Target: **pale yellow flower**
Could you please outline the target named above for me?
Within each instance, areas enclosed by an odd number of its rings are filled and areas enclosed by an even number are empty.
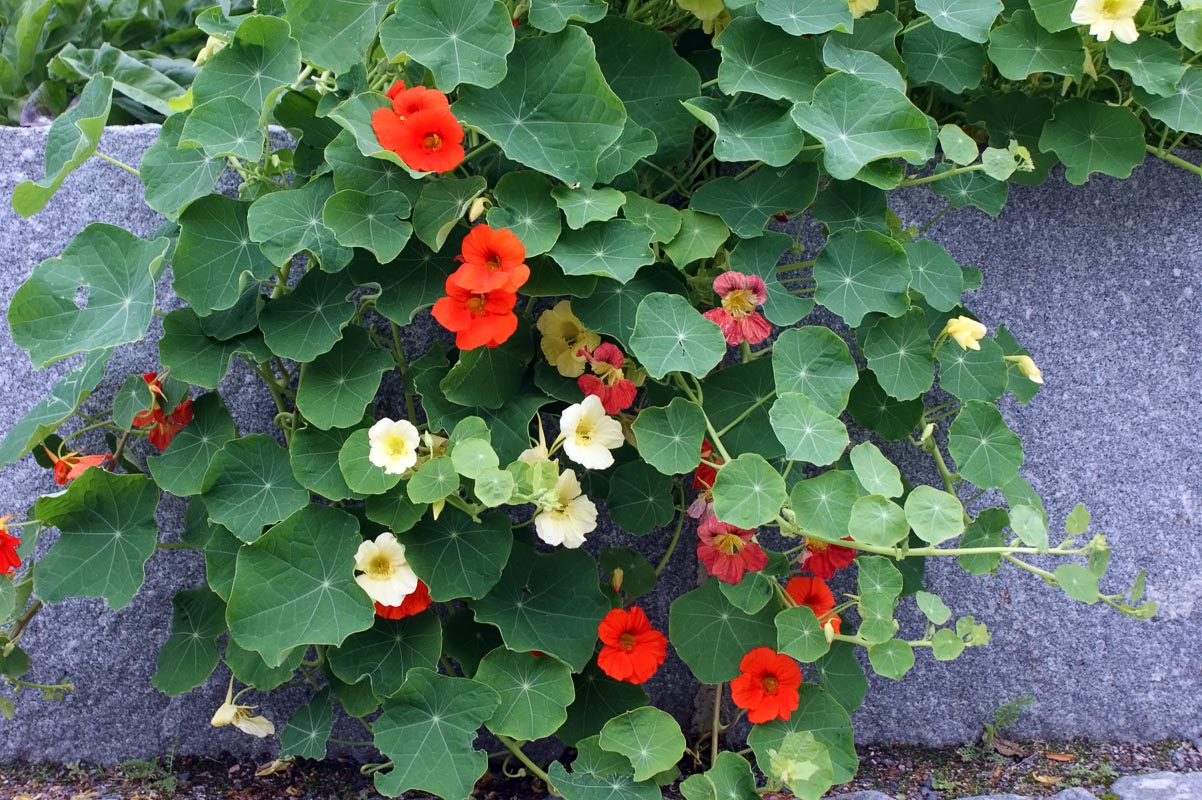
[[[564,377],[575,378],[584,373],[586,359],[580,352],[586,348],[590,351],[599,345],[601,339],[597,334],[587,330],[571,310],[570,300],[562,300],[553,307],[542,313],[537,322],[537,327],[542,335],[540,343],[542,351],[548,362]]]
[[[980,350],[979,340],[985,337],[987,333],[987,327],[978,321],[965,316],[960,316],[948,321],[943,332],[952,338],[964,349]]]
[[[569,469],[560,475],[553,490],[541,499],[538,510],[534,517],[535,530],[541,540],[552,545],[561,545],[567,548],[578,548],[584,544],[586,535],[597,527],[597,510],[595,504],[584,494],[574,471]]]
[[[1139,36],[1134,17],[1143,5],[1144,0],[1077,0],[1070,16],[1071,21],[1079,25],[1090,25],[1089,33],[1100,41],[1108,41],[1112,35],[1120,42],[1129,44],[1135,42]]]
[[[211,720],[211,726],[218,727],[232,725],[245,733],[259,738],[263,738],[275,734],[274,723],[262,716],[254,715],[250,712],[257,707],[240,705],[234,703],[233,688],[233,677],[231,677],[225,700],[215,713]]]
[[[608,416],[599,398],[591,394],[581,402],[565,409],[561,417],[561,432],[565,454],[575,462],[589,469],[606,469],[615,462],[611,450],[621,447],[624,441],[622,427],[619,421]]]
[[[690,12],[702,22],[703,32],[708,33],[721,33],[730,22],[731,17],[722,0],[676,0],[677,5],[683,9]]]
[[[369,460],[374,466],[382,467],[387,474],[402,474],[413,467],[417,461],[417,449],[420,439],[419,431],[413,424],[406,420],[395,421],[384,417],[369,429],[369,439],[370,445]]]
[[[354,579],[373,601],[385,606],[399,606],[417,587],[418,579],[406,558],[404,545],[399,543],[393,533],[385,531],[374,539],[361,542],[355,557],[355,570],[360,573]]]
[[[1019,355],[1015,356],[1004,356],[1006,361],[1015,363],[1022,375],[1033,382],[1042,385],[1044,382],[1041,371],[1031,357],[1027,355]]]
[[[849,0],[849,5],[853,18],[858,19],[868,13],[876,10],[879,4],[879,0]]]

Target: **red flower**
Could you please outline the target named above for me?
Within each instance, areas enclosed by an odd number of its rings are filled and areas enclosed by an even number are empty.
[[[384,619],[396,620],[415,615],[427,609],[432,603],[428,587],[423,581],[419,580],[416,588],[413,592],[406,596],[401,604],[396,606],[385,606],[376,601],[375,605],[376,614]]]
[[[792,658],[778,653],[767,647],[758,647],[747,653],[740,662],[740,675],[731,681],[732,699],[736,706],[747,709],[749,721],[756,724],[768,722],[776,719],[787,720],[799,704],[799,688],[802,682],[802,675],[798,665]]]
[[[722,581],[736,585],[747,572],[756,572],[763,569],[768,563],[768,556],[752,538],[755,531],[741,529],[710,516],[702,521],[698,530],[699,540],[697,547],[697,554],[709,573]]]
[[[601,343],[590,353],[586,347],[579,352],[584,355],[595,375],[583,374],[578,379],[578,386],[585,395],[595,395],[600,399],[607,414],[613,415],[630,407],[634,402],[637,391],[635,384],[625,377],[622,369],[625,359],[621,350],[613,344]]]
[[[800,557],[799,562],[803,569],[810,571],[814,576],[823,580],[830,580],[838,570],[851,565],[858,553],[855,549],[835,545],[807,537],[805,550]],[[852,537],[843,537],[850,541]]]
[[[86,456],[82,456],[75,452],[69,453],[65,456],[60,457],[51,451],[43,445],[44,449],[54,464],[53,473],[54,480],[60,485],[64,485],[83,474],[87,469],[102,465],[111,457],[107,454],[102,454]]]
[[[382,148],[395,152],[407,166],[416,171],[431,172],[445,172],[455,169],[462,161],[465,155],[462,143],[464,136],[463,129],[449,110],[440,108],[425,108],[401,118],[392,108],[376,109],[372,116],[372,127]]]
[[[439,298],[432,310],[434,318],[445,328],[456,333],[456,346],[462,350],[470,350],[482,346],[495,347],[507,340],[516,330],[518,320],[513,310],[517,297],[515,293],[501,290],[480,292],[459,283],[457,272],[447,278],[445,286],[448,297]]]
[[[804,606],[810,608],[823,626],[829,621],[835,633],[840,632],[841,622],[841,617],[830,613],[836,604],[833,594],[825,582],[821,578],[803,577],[794,577],[788,581],[785,588],[786,592],[798,606]]]
[[[421,86],[407,88],[404,81],[397,80],[387,91],[386,95],[392,102],[391,107],[401,120],[419,111],[428,110],[438,110],[449,111],[449,99],[440,91]]]
[[[498,289],[515,293],[529,278],[531,269],[525,264],[526,250],[520,239],[509,229],[493,229],[484,223],[473,227],[464,240],[462,246],[462,264],[458,270],[460,284],[473,287],[477,292],[486,292]]]
[[[713,486],[717,473],[717,468],[705,463],[700,463],[694,472],[694,488],[710,490]],[[715,454],[713,446],[707,439],[703,439],[701,447],[701,458],[703,462],[707,461],[716,464],[723,463],[721,458]]]
[[[0,575],[8,574],[15,571],[21,564],[21,560],[17,552],[17,548],[20,544],[20,539],[9,534],[5,524],[10,517],[0,518]]]
[[[162,388],[162,381],[156,372],[149,372],[142,375],[152,393],[152,406],[136,414],[133,419],[133,423],[136,428],[150,427],[146,438],[160,451],[167,448],[176,434],[193,419],[192,403],[191,399],[186,399],[169,414],[164,415],[159,402],[165,398]]]
[[[644,611],[635,605],[628,610],[612,609],[598,625],[599,638],[604,645],[597,658],[598,665],[610,678],[635,684],[641,684],[650,678],[667,657],[667,638],[652,627]]]
[[[767,320],[755,309],[767,300],[766,285],[761,277],[728,270],[714,279],[713,289],[721,297],[721,307],[705,312],[703,316],[719,325],[728,344],[735,345],[745,342],[749,344],[759,344],[771,334],[771,327]]]

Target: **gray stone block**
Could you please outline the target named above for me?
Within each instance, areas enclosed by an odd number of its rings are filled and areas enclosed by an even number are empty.
[[[1052,797],[1051,800],[1097,800],[1096,795],[1080,787],[1074,787],[1060,792]]]
[[[875,790],[867,790],[828,796],[827,800],[896,800],[891,796]]]
[[[1183,773],[1158,772],[1139,776],[1129,776],[1118,779],[1110,788],[1110,792],[1122,800],[1197,800],[1202,797],[1202,773]]]

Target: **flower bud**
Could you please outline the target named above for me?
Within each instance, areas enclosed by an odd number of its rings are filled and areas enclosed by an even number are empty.
[[[951,337],[964,349],[980,350],[979,340],[985,337],[987,333],[987,327],[978,321],[966,316],[961,316],[948,320],[942,332]]]
[[[833,622],[833,620],[829,620],[822,626],[827,644],[831,644],[834,640],[836,633]]]
[[[611,576],[611,584],[614,592],[618,593],[621,589],[624,576],[624,571],[619,567],[615,567]]]
[[[929,441],[935,429],[935,423],[928,423],[924,428],[920,437],[920,442],[924,443]]]
[[[226,42],[219,38],[214,36],[209,36],[208,40],[195,59],[194,66],[201,67],[209,60],[226,46]]]
[[[1031,357],[1027,355],[1019,355],[1015,356],[1005,356],[1004,359],[1008,362],[1014,363],[1025,377],[1034,383],[1042,385],[1044,383],[1041,372]]]
[[[485,211],[491,204],[487,198],[481,196],[474,199],[469,208],[467,218],[469,222],[475,222]]]

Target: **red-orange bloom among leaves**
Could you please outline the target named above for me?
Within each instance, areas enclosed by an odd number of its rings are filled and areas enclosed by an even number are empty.
[[[20,539],[9,534],[5,523],[10,517],[0,518],[0,575],[11,573],[22,564],[16,548],[20,545]]]
[[[440,110],[449,111],[449,99],[440,91],[422,86],[408,88],[403,81],[397,81],[386,91],[386,96],[392,101],[391,108],[402,120],[408,116],[423,110]]]
[[[806,539],[806,549],[802,554],[800,561],[802,568],[811,572],[814,576],[823,580],[829,580],[834,577],[837,571],[851,565],[855,558],[857,553],[855,549],[834,545],[814,539]],[[850,540],[851,536],[844,539]]]
[[[616,680],[637,684],[643,683],[651,677],[667,657],[667,638],[652,627],[644,611],[635,605],[628,610],[620,609],[611,610],[598,626],[599,637],[603,645],[596,662],[605,674]]]
[[[785,590],[797,605],[810,608],[818,619],[819,623],[824,626],[829,622],[836,634],[840,631],[841,619],[838,615],[830,614],[836,604],[833,594],[823,579],[804,576],[791,578],[786,585]]]
[[[767,647],[758,647],[747,653],[740,662],[740,675],[731,681],[732,699],[736,706],[748,710],[748,720],[756,725],[777,719],[786,720],[799,705],[799,688],[802,682],[802,675],[798,665],[792,658],[778,653]]]
[[[102,454],[86,456],[82,456],[77,453],[73,452],[61,457],[44,447],[48,455],[54,463],[53,474],[54,480],[61,485],[65,485],[81,475],[88,469],[104,464],[111,457],[107,454]]]
[[[625,358],[619,347],[608,343],[601,343],[591,353],[586,348],[581,351],[595,374],[584,374],[577,379],[578,386],[585,395],[595,395],[600,399],[606,413],[612,416],[630,407],[634,402],[637,391],[635,384],[624,376],[623,369]]]
[[[396,153],[405,164],[415,171],[442,173],[455,169],[462,161],[465,155],[462,143],[464,131],[449,109],[429,108],[417,111],[403,118],[390,108],[376,109],[372,116],[372,127],[382,148]]]
[[[168,447],[176,434],[193,419],[192,399],[184,399],[170,414],[164,414],[159,404],[165,396],[162,390],[161,378],[154,372],[143,373],[143,378],[146,382],[152,394],[153,403],[151,407],[142,411],[135,415],[133,423],[136,428],[150,428],[146,437],[158,450],[163,451]]]
[[[428,587],[423,581],[419,580],[416,589],[404,598],[403,602],[396,606],[385,606],[376,601],[375,606],[376,614],[384,619],[396,620],[415,615],[427,609],[431,604],[432,600],[430,596]]]
[[[721,521],[714,515],[703,520],[698,529],[697,555],[710,574],[727,583],[736,584],[741,580],[746,572],[756,572],[763,569],[768,563],[767,555],[758,544],[751,540],[755,531],[742,529]]]
[[[456,346],[461,350],[469,350],[482,346],[495,347],[507,340],[516,330],[518,320],[513,310],[517,297],[515,293],[499,290],[481,292],[460,283],[457,272],[447,278],[445,288],[448,296],[438,299],[432,310],[433,317],[445,328],[456,333]]]
[[[459,283],[481,293],[499,289],[515,293],[529,278],[531,269],[525,264],[526,250],[520,239],[510,229],[494,229],[484,223],[472,228],[462,243],[462,264],[457,271]]]

